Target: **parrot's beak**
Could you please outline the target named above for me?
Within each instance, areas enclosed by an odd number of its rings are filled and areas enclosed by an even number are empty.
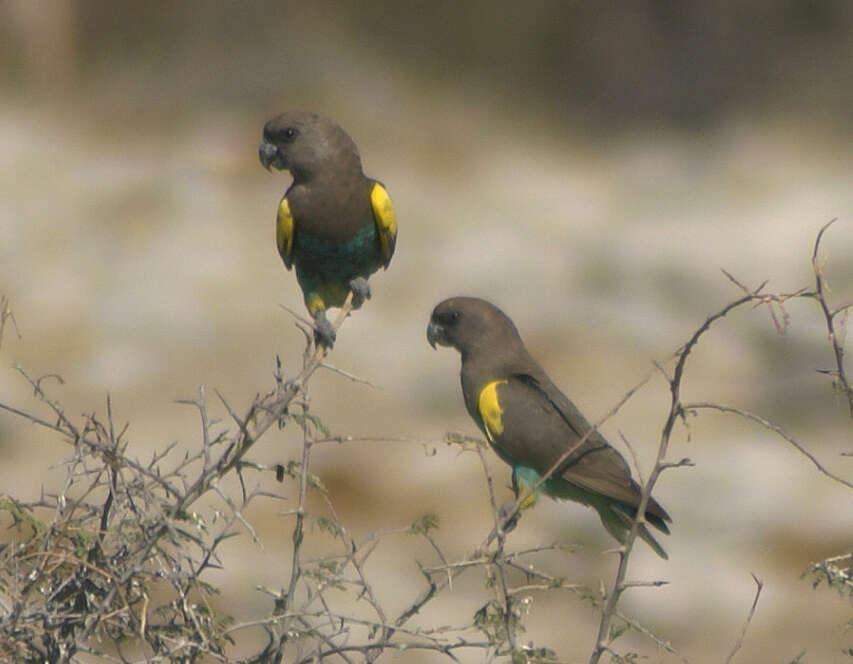
[[[280,170],[281,168],[281,164],[280,155],[277,147],[266,140],[262,140],[259,146],[259,160],[266,170],[271,171],[272,167],[274,167]]]
[[[429,344],[436,350],[436,344],[443,345],[447,345],[444,333],[444,330],[442,326],[432,321],[429,322],[427,329],[427,339]]]

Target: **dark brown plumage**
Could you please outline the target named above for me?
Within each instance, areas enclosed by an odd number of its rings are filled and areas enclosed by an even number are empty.
[[[432,313],[427,332],[429,343],[455,347],[461,354],[461,383],[466,408],[500,457],[512,466],[515,492],[534,487],[563,454],[572,450],[556,472],[539,486],[539,491],[552,497],[572,500],[595,508],[607,530],[620,542],[624,540],[641,499],[641,489],[633,479],[626,461],[588,422],[569,399],[555,385],[528,352],[513,322],[499,309],[485,300],[467,297],[455,297],[439,303]],[[645,514],[647,522],[665,533],[670,532],[666,523],[672,519],[658,502],[650,497]],[[666,554],[643,524],[638,534],[662,557]]]
[[[370,294],[367,278],[381,267],[387,268],[394,253],[397,229],[393,205],[382,184],[364,175],[357,147],[348,134],[332,120],[311,113],[289,111],[266,122],[259,148],[259,159],[266,169],[290,170],[293,181],[279,204],[276,226],[277,247],[287,269],[295,268],[306,306],[314,318],[317,342],[329,347],[334,343],[335,332],[325,315],[326,308],[342,306],[350,290],[354,293],[353,304],[356,309]]]

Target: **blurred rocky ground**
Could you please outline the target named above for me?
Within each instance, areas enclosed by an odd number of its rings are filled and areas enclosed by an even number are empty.
[[[458,394],[458,356],[427,347],[424,327],[433,304],[452,293],[491,298],[513,317],[533,352],[591,420],[604,415],[629,388],[688,338],[709,314],[740,294],[721,267],[752,288],[767,279],[769,292],[791,292],[812,283],[810,258],[816,232],[834,216],[821,252],[836,304],[853,298],[853,152],[851,148],[853,13],[848,3],[753,2],[740,5],[513,2],[425,3],[419,9],[384,3],[208,3],[40,2],[3,3],[0,24],[0,293],[9,296],[22,338],[7,330],[0,349],[0,401],[34,408],[30,390],[12,367],[64,377],[50,389],[71,415],[103,410],[107,393],[141,459],[174,440],[190,448],[199,444],[198,414],[174,400],[194,397],[200,384],[220,390],[238,410],[271,386],[276,354],[292,372],[300,362],[303,337],[282,305],[302,309],[298,287],[275,253],[272,222],[288,176],[264,173],[256,158],[262,122],[280,109],[308,108],[336,118],[359,143],[367,172],[385,182],[399,211],[400,237],[392,267],[372,280],[374,299],[346,323],[330,361],[378,386],[372,389],[327,371],[312,381],[312,407],[337,434],[409,438],[416,442],[365,442],[319,448],[314,461],[347,527],[357,534],[407,524],[426,511],[439,514],[447,555],[460,556],[478,544],[492,525],[479,461],[436,442],[449,430],[475,434]],[[630,576],[668,579],[666,588],[633,591],[624,605],[694,662],[721,662],[734,643],[753,596],[752,571],[765,581],[765,591],[740,657],[746,661],[836,661],[849,642],[849,602],[800,578],[809,563],[849,549],[853,514],[851,491],[827,479],[784,441],[730,416],[702,414],[673,442],[672,457],[690,456],[697,466],[664,474],[655,494],[675,518],[666,563],[638,549]],[[853,477],[849,416],[821,370],[833,366],[821,317],[813,302],[791,300],[782,336],[765,310],[739,311],[716,326],[691,357],[683,398],[737,404],[780,423],[839,475]],[[253,518],[264,547],[245,537],[231,542],[221,581],[230,610],[246,621],[268,604],[254,588],[286,584],[289,526],[278,504],[256,504]],[[509,537],[515,547],[560,541],[584,544],[577,553],[546,561],[552,572],[595,586],[613,573],[612,545],[589,509],[542,501]],[[1,491],[28,500],[59,485],[65,444],[22,420],[0,413]],[[555,647],[567,661],[586,661],[597,623],[586,604],[567,596],[535,598],[527,622],[529,639]],[[603,428],[616,445],[624,433],[649,469],[668,404],[667,384],[656,378]],[[431,552],[403,544],[382,554],[376,587],[391,607],[403,607],[422,586],[414,559],[430,560]],[[424,621],[456,622],[477,609],[482,580],[470,578]],[[287,429],[262,439],[252,457],[265,464],[297,456],[299,436]],[[631,640],[654,661],[671,661],[641,639]],[[509,483],[507,468],[492,459],[499,489]],[[280,491],[271,475],[257,481]]]

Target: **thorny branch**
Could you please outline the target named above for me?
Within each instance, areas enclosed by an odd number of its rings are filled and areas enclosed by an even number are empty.
[[[849,303],[835,308],[831,307],[827,298],[827,285],[823,271],[823,265],[819,257],[820,243],[825,232],[837,219],[832,219],[820,229],[815,242],[812,257],[812,264],[815,277],[815,288],[814,292],[803,294],[817,300],[823,314],[836,365],[835,371],[822,371],[834,377],[836,386],[845,397],[847,401],[850,415],[853,419],[853,389],[845,372],[843,338],[846,332],[846,323],[848,314],[853,303]],[[836,318],[840,318],[840,329],[836,329]]]
[[[762,424],[779,434],[810,459],[821,472],[847,486],[853,486],[850,482],[829,472],[802,445],[786,434],[777,426],[757,416],[734,408],[699,402],[685,406],[681,401],[681,387],[687,360],[702,336],[718,321],[735,309],[747,303],[767,306],[778,332],[784,332],[784,327],[777,316],[775,309],[780,309],[786,322],[785,302],[795,297],[813,297],[818,300],[825,317],[838,368],[834,374],[850,403],[853,417],[853,395],[846,377],[843,364],[843,349],[834,330],[834,318],[842,312],[846,313],[851,304],[832,310],[826,300],[822,267],[818,259],[818,251],[822,235],[834,220],[819,230],[813,251],[812,262],[817,284],[814,294],[803,289],[789,294],[763,294],[766,281],[752,291],[724,270],[724,274],[744,292],[744,296],[731,302],[707,319],[676,354],[677,359],[672,376],[667,378],[670,386],[670,407],[663,427],[655,463],[643,489],[635,520],[624,545],[618,549],[619,562],[615,576],[605,600],[595,646],[589,660],[590,664],[597,664],[605,652],[612,652],[610,648],[612,623],[621,595],[628,586],[625,582],[630,554],[640,526],[644,523],[645,508],[662,470],[690,463],[686,460],[674,463],[665,461],[674,425],[690,410],[709,408],[738,413]],[[755,601],[756,605],[762,584],[756,580],[759,586]]]
[[[628,587],[625,582],[630,555],[641,525],[645,523],[645,513],[649,498],[658,478],[667,465],[665,461],[673,428],[676,422],[683,414],[680,398],[680,390],[687,359],[703,334],[708,331],[715,322],[721,319],[734,309],[754,299],[757,295],[753,292],[730,303],[708,318],[694,333],[690,339],[676,354],[677,358],[672,377],[668,379],[670,386],[670,407],[663,427],[655,463],[643,488],[636,517],[624,544],[618,549],[619,561],[614,579],[606,596],[600,620],[596,643],[589,660],[590,664],[597,664],[604,653],[610,651],[612,627],[615,611],[622,594]]]
[[[23,538],[19,544],[6,546],[1,550],[0,595],[19,589],[0,617],[0,657],[5,653],[20,662],[74,662],[77,652],[96,652],[87,644],[91,636],[111,644],[119,651],[126,636],[135,633],[148,647],[153,661],[168,661],[175,656],[195,658],[202,653],[222,657],[228,641],[205,598],[214,590],[200,579],[206,569],[218,566],[217,548],[238,522],[256,537],[242,510],[262,492],[244,492],[238,504],[220,490],[216,482],[234,469],[242,479],[245,453],[273,424],[286,416],[288,407],[305,388],[308,380],[324,359],[325,349],[307,345],[302,371],[291,381],[278,381],[275,391],[255,400],[244,418],[235,417],[239,433],[230,438],[225,431],[213,436],[203,392],[195,403],[202,420],[202,447],[196,454],[188,454],[165,473],[161,465],[174,448],[172,444],[145,464],[126,455],[125,427],[118,431],[114,425],[111,401],[108,397],[105,424],[93,414],[85,416],[82,427],[71,421],[61,404],[47,395],[44,383],[53,376],[34,378],[19,370],[29,382],[37,399],[51,410],[51,421],[2,403],[0,408],[59,434],[72,446],[72,457],[65,462],[67,476],[61,491],[25,505],[8,496],[0,496],[0,507]],[[189,509],[201,496],[209,492],[220,497],[230,514],[211,538],[207,521]],[[157,607],[157,621],[149,612],[151,592],[165,583],[175,591],[175,602]],[[339,327],[352,308],[349,297],[334,324]],[[2,311],[9,311],[4,298]]]
[[[546,576],[525,559],[560,545],[519,552],[491,551],[475,563],[489,578],[500,579],[500,593],[467,625],[437,628],[407,625],[422,606],[438,596],[440,588],[429,580],[432,572],[423,572],[434,591],[397,617],[391,616],[374,589],[366,564],[384,540],[396,536],[421,536],[443,566],[451,566],[432,533],[438,520],[428,515],[408,527],[376,532],[357,542],[341,522],[333,501],[311,470],[312,447],[320,443],[349,443],[367,439],[332,435],[309,409],[308,380],[315,369],[328,365],[307,336],[302,370],[290,380],[277,373],[275,390],[256,399],[242,416],[220,395],[220,400],[235,426],[231,433],[210,415],[203,386],[196,399],[180,401],[197,409],[201,424],[200,447],[166,468],[174,443],[145,462],[127,456],[126,427],[115,427],[109,398],[103,424],[92,414],[78,426],[46,389],[51,377],[27,378],[38,400],[48,407],[51,415],[46,419],[2,403],[1,408],[59,434],[73,449],[62,491],[26,505],[4,495],[0,500],[0,512],[9,516],[20,543],[0,550],[0,658],[26,662],[75,662],[85,655],[104,662],[243,661],[372,661],[388,650],[429,650],[455,661],[458,650],[482,650],[498,655],[517,651],[529,662],[553,660],[549,650],[516,644],[529,594],[560,587],[563,580],[528,581]],[[270,615],[234,626],[217,608],[216,589],[204,580],[207,571],[223,567],[219,545],[243,530],[256,542],[259,536],[247,517],[247,506],[259,497],[281,499],[280,495],[249,487],[247,472],[268,470],[248,459],[247,452],[273,424],[296,422],[302,429],[301,455],[279,468],[295,482],[295,506],[290,510],[292,545],[282,590],[266,592],[273,602]],[[227,651],[245,631],[261,629],[266,633],[266,646],[250,660],[233,659]],[[315,531],[331,538],[341,550],[312,559],[305,555],[305,541]],[[321,516],[308,510],[308,493],[319,492],[330,516]],[[212,518],[193,508],[204,495],[219,501]],[[219,481],[233,470],[239,482],[239,493],[231,496]],[[424,445],[423,439],[385,439]],[[348,379],[363,382],[345,372],[335,371]],[[22,582],[19,595],[7,593]],[[505,626],[494,632],[498,620]]]

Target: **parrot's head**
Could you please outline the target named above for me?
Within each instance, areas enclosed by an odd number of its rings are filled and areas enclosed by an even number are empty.
[[[492,304],[482,299],[469,297],[453,297],[439,303],[432,312],[427,329],[427,340],[434,349],[438,345],[454,347],[462,354],[463,360],[479,348],[486,348],[509,344],[513,345],[522,343],[515,325],[502,311]]]
[[[351,170],[361,173],[361,162],[357,147],[347,133],[334,121],[312,113],[293,111],[280,114],[265,123],[259,149],[259,160],[267,170],[289,170],[296,181],[309,179],[323,173],[334,175]]]

